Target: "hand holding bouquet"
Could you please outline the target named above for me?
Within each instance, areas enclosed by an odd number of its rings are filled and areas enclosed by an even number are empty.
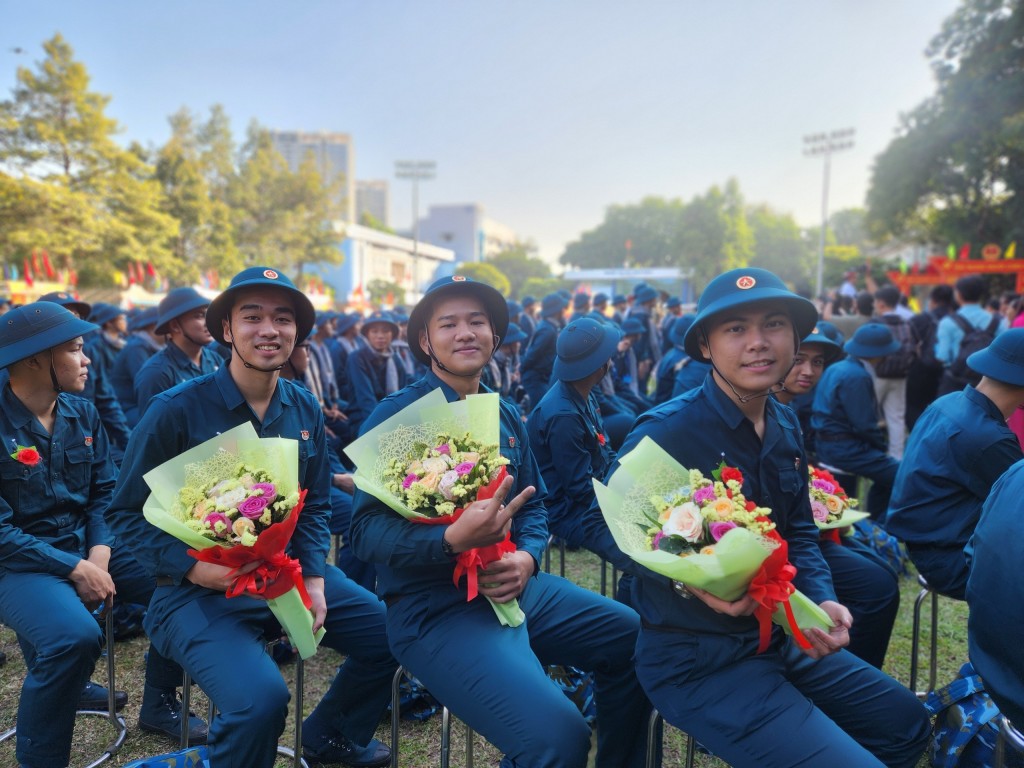
[[[497,449],[500,436],[498,396],[494,394],[472,395],[463,400],[449,403],[439,389],[435,389],[351,443],[345,450],[357,467],[354,478],[357,487],[373,496],[413,523],[446,525],[455,522],[469,503],[492,498],[506,476],[506,460]],[[467,580],[467,601],[478,596],[478,571],[517,548],[507,534],[502,542],[486,547],[478,547],[459,553],[452,579],[457,586],[464,574]],[[500,621],[507,626],[518,626],[525,618],[516,600],[497,604],[488,598]]]
[[[803,647],[809,646],[799,628],[821,627],[827,631],[833,624],[825,612],[791,585],[797,569],[788,563],[788,546],[775,530],[770,511],[747,500],[742,493],[742,474],[735,468],[722,465],[711,480],[698,471],[682,467],[650,438],[645,438],[631,451],[620,459],[620,465],[606,486],[594,480],[596,495],[606,521],[618,547],[636,562],[655,572],[706,591],[722,600],[735,601],[747,593],[759,604],[755,614],[760,625],[760,651],[768,646],[771,621],[780,624]]]
[[[298,488],[298,442],[282,438],[260,439],[248,422],[213,438],[150,471],[143,477],[152,490],[143,508],[147,521],[192,547],[188,553],[198,560],[238,570],[249,563],[258,562],[256,569],[237,575],[225,596],[232,597],[244,594],[264,598],[304,660],[314,655],[324,630],[312,634],[313,619],[299,563],[285,553],[302,509],[305,493]]]

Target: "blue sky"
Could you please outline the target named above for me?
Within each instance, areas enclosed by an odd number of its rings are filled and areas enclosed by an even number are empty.
[[[392,182],[392,224],[402,229],[412,222],[409,183],[393,180],[394,160],[429,159],[437,162],[437,178],[421,186],[420,205],[479,202],[489,215],[539,244],[541,256],[554,261],[567,243],[601,222],[607,205],[637,202],[647,194],[687,199],[735,176],[749,202],[765,202],[810,226],[820,221],[822,162],[803,156],[803,135],[853,126],[857,146],[833,157],[830,210],[863,204],[873,160],[889,143],[900,117],[935,90],[923,49],[958,3],[953,0],[767,0],[673,1],[537,0],[533,2],[278,1],[68,2],[0,0],[0,91],[6,99],[15,80],[15,69],[42,60],[41,42],[60,30],[90,72],[93,88],[112,97],[108,112],[121,123],[123,139],[160,145],[170,134],[166,117],[183,105],[203,114],[214,103],[224,104],[239,140],[252,118],[269,128],[348,132],[354,137],[357,179],[386,178]]]

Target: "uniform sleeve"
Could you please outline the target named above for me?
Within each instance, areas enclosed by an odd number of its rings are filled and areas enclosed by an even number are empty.
[[[977,456],[976,460],[971,468],[971,474],[981,486],[990,488],[1011,466],[1022,458],[1021,448],[1016,436],[1010,436],[985,446]]]
[[[7,501],[0,496],[0,558],[4,569],[14,572],[48,573],[66,579],[82,558],[75,554],[60,550],[25,532],[13,524],[14,513]]]
[[[867,375],[840,379],[833,398],[834,405],[842,409],[851,432],[876,447],[886,449],[886,442],[879,426],[876,399],[871,378]]]
[[[303,476],[300,480],[300,486],[307,491],[306,499],[290,544],[291,554],[300,562],[304,576],[323,577],[331,540],[329,526],[331,511],[330,495],[331,479],[331,467],[327,454],[331,450],[326,439],[324,417],[318,406],[311,405],[315,423],[308,442],[318,450],[307,459]]]
[[[543,501],[546,494],[546,488],[535,458],[529,447],[527,431],[521,421],[514,419],[511,423],[512,429],[516,432],[521,452],[519,465],[515,470],[514,485],[509,497],[514,497],[530,486],[537,488],[534,495],[512,519],[512,539],[518,549],[528,552],[536,561],[535,574],[539,568],[548,537],[547,514]]]
[[[139,371],[135,384],[135,396],[140,418],[147,412],[152,397],[165,391],[174,384],[173,377],[168,374],[166,366],[145,364]]]
[[[121,449],[126,446],[131,433],[123,409],[112,388],[109,378],[109,371],[96,381],[94,402],[111,443]]]
[[[153,576],[169,576],[178,584],[197,561],[186,553],[188,546],[152,525],[143,517],[143,506],[150,492],[143,478],[147,472],[188,449],[187,415],[169,407],[161,407],[146,411],[133,433],[128,445],[106,519],[112,531],[132,553],[142,566]]]
[[[521,371],[526,371],[536,369],[543,369],[545,363],[554,357],[554,351],[551,347],[553,339],[550,326],[542,323],[538,328],[522,360]]]

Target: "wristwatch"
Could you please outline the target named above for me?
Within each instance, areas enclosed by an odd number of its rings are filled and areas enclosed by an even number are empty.
[[[672,586],[673,590],[676,594],[685,599],[692,599],[694,596],[686,587],[684,583],[680,581],[672,580]]]
[[[457,556],[457,553],[455,553],[451,544],[442,533],[442,538],[441,542],[442,550],[447,557],[453,558]]]

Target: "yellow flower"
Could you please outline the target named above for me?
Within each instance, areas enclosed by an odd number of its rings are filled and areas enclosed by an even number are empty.
[[[709,545],[704,547],[700,550],[700,554],[705,555],[710,555],[714,554],[715,550],[714,546]]]

